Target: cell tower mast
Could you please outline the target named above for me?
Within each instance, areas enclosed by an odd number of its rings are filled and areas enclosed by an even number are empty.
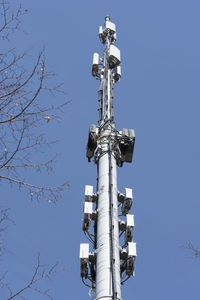
[[[92,244],[94,251],[89,252],[89,244],[82,243],[80,246],[81,276],[84,283],[90,287],[90,297],[94,292],[96,300],[121,300],[121,286],[130,276],[134,275],[134,268],[136,256],[136,243],[132,243],[134,224],[134,216],[129,214],[132,204],[132,189],[126,188],[125,194],[121,194],[117,188],[117,166],[122,167],[124,162],[132,162],[135,139],[135,134],[133,129],[124,129],[120,132],[115,128],[113,105],[113,92],[115,83],[119,81],[121,77],[120,56],[120,50],[114,44],[116,40],[116,31],[115,24],[111,22],[109,17],[106,17],[104,27],[100,26],[99,31],[100,40],[105,46],[103,57],[101,59],[98,53],[94,53],[92,69],[92,75],[96,78],[100,80],[100,86],[98,92],[98,99],[99,105],[98,109],[99,115],[98,126],[90,125],[86,156],[89,162],[93,156],[94,161],[97,165],[97,189],[95,194],[93,191],[93,186],[86,185],[85,190],[84,215],[82,226],[83,231]],[[120,246],[121,237],[124,233],[124,237],[123,246]],[[121,221],[118,212],[121,206]]]

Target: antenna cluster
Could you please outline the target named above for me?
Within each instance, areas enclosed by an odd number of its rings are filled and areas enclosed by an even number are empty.
[[[99,35],[100,41],[104,44],[106,43],[107,39],[108,38],[110,42],[108,61],[109,66],[112,70],[113,76],[113,78],[115,82],[120,81],[121,75],[121,68],[120,64],[121,62],[120,55],[120,51],[117,47],[113,45],[116,40],[116,27],[114,23],[110,22],[110,18],[106,16],[105,21],[105,28],[102,26],[99,27]],[[103,66],[104,66],[104,62],[103,58],[99,58],[99,54],[98,53],[94,53],[93,57],[92,74],[95,77],[100,78],[104,71]]]
[[[126,187],[124,195],[117,190],[117,166],[122,167],[124,162],[132,162],[135,140],[135,133],[133,129],[123,129],[119,131],[115,128],[113,102],[114,96],[114,84],[120,81],[121,75],[121,62],[120,51],[114,44],[116,40],[116,27],[107,15],[104,26],[99,26],[99,37],[101,42],[106,46],[102,57],[97,53],[93,54],[92,75],[100,81],[100,85],[98,91],[98,109],[99,115],[98,126],[90,124],[86,155],[90,163],[92,157],[97,165],[97,181],[96,194],[92,185],[86,185],[85,189],[84,214],[82,225],[82,230],[92,245],[94,251],[90,252],[89,244],[83,242],[80,246],[81,277],[85,285],[90,286],[90,293],[94,292],[97,300],[121,300],[121,286],[130,276],[134,275],[135,262],[136,258],[136,243],[133,242],[134,224],[134,215],[129,213],[132,206],[133,198],[132,189]]]

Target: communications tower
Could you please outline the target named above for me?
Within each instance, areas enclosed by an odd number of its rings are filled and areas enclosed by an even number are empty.
[[[129,214],[133,200],[132,189],[126,187],[124,195],[119,192],[117,186],[117,166],[122,167],[124,162],[132,162],[135,139],[135,134],[133,129],[123,129],[119,131],[115,128],[113,102],[114,96],[113,92],[115,83],[119,82],[121,77],[121,67],[120,50],[114,44],[116,40],[116,29],[115,24],[111,22],[108,16],[105,19],[104,27],[100,26],[99,31],[99,36],[100,40],[105,46],[104,52],[101,58],[97,52],[93,56],[92,75],[100,81],[100,85],[98,91],[98,111],[99,113],[98,126],[90,124],[86,155],[89,161],[93,158],[97,168],[97,183],[96,192],[93,191],[93,186],[86,185],[85,190],[84,213],[82,228],[92,245],[93,249],[91,252],[89,244],[83,243],[80,246],[80,251],[81,277],[84,284],[90,287],[89,295],[96,300],[122,300],[121,295],[121,286],[130,276],[134,275],[134,268],[136,257],[136,243],[132,242],[133,237],[134,223],[134,215]]]

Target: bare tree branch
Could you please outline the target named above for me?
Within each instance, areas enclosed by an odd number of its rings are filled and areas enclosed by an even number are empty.
[[[196,247],[189,241],[190,242],[187,242],[184,246],[183,244],[182,248],[187,249],[191,251],[193,255],[193,259],[194,258],[196,259],[200,257],[200,250]]]
[[[49,290],[45,290],[39,287],[38,284],[43,280],[52,280],[52,276],[58,273],[64,272],[70,269],[62,268],[58,268],[58,263],[51,265],[41,264],[40,259],[40,254],[37,255],[37,260],[36,264],[34,268],[34,271],[29,281],[21,288],[18,291],[14,292],[12,290],[8,283],[5,282],[5,278],[7,274],[8,273],[4,273],[1,277],[0,280],[0,284],[1,288],[6,288],[10,295],[4,300],[10,300],[15,298],[20,297],[23,299],[26,299],[26,296],[24,295],[27,290],[31,290],[35,292],[43,295],[52,300],[55,298],[51,295]]]
[[[28,189],[31,201],[35,198],[34,197],[38,200],[42,199],[42,198],[46,200],[47,202],[51,203],[55,203],[60,199],[62,195],[61,194],[64,190],[65,187],[70,187],[70,184],[68,183],[63,183],[62,185],[50,187],[46,186],[41,186],[28,183],[22,180],[19,180],[14,178],[3,176],[0,175],[0,179],[2,179],[7,181],[10,183],[18,184],[19,188],[24,187]]]
[[[2,38],[7,40],[10,33],[11,32],[15,30],[20,30],[20,28],[19,26],[21,22],[20,19],[22,16],[29,12],[27,9],[22,10],[21,4],[16,11],[10,11],[9,2],[2,0],[1,4],[0,2],[1,7],[1,11],[0,14],[2,18],[0,19],[2,20],[0,24],[0,34],[4,33],[3,34]]]
[[[60,121],[61,116],[68,101],[59,104],[58,98],[55,105],[53,97],[60,95],[65,95],[60,83],[55,82],[55,73],[49,71],[46,65],[44,49],[35,57],[32,56],[32,50],[25,50],[21,52],[10,44],[10,39],[16,31],[23,31],[21,28],[21,18],[29,11],[19,6],[13,11],[10,4],[16,8],[16,4],[5,0],[1,0],[0,5],[0,37],[1,41],[0,60],[0,184],[9,184],[27,192],[30,200],[38,200],[42,199],[52,203],[57,203],[65,189],[70,186],[69,182],[53,186],[38,184],[34,182],[27,180],[25,176],[25,170],[41,172],[44,171],[48,173],[54,170],[58,154],[47,155],[47,149],[57,141],[52,141],[46,140],[45,136],[41,131],[42,125],[47,126],[48,123],[54,121]],[[49,290],[45,290],[40,287],[40,282],[44,280],[51,280],[53,274],[65,271],[65,269],[58,269],[57,264],[53,265],[42,265],[40,261],[40,256],[38,253],[35,269],[30,280],[25,283],[23,287],[14,292],[12,286],[6,282],[6,278],[7,272],[0,276],[0,288],[5,290],[8,295],[6,299],[8,300],[16,298],[27,300],[27,290],[32,291],[43,295],[52,300],[54,300]],[[5,250],[5,244],[3,240],[3,235],[7,227],[8,221],[12,221],[9,215],[9,209],[0,208],[0,256]]]
[[[48,91],[51,95],[57,95],[57,93],[64,93],[61,89],[61,84],[53,84],[48,82],[55,77],[55,73],[47,71],[44,54],[44,48],[38,55],[30,73],[29,52],[25,51],[21,54],[14,48],[9,49],[9,41],[4,38],[4,43],[6,42],[5,50],[2,50],[0,54],[0,156],[0,179],[5,182],[26,188],[31,199],[35,198],[38,200],[43,198],[49,202],[55,202],[61,197],[61,193],[68,184],[63,184],[53,187],[45,187],[32,183],[28,183],[22,179],[20,172],[27,168],[42,172],[44,170],[48,172],[55,170],[53,166],[56,155],[44,161],[34,161],[34,152],[45,152],[45,147],[55,142],[46,141],[43,136],[36,128],[45,123],[55,120],[60,121],[60,114],[62,114],[65,106],[69,101],[59,104],[54,105],[49,100],[46,104],[44,98],[44,93]],[[20,5],[15,12],[12,12],[8,2],[4,0],[0,3],[0,14],[3,18],[0,21],[0,38],[8,35],[12,30],[12,33],[19,29],[21,18],[29,10],[23,10]],[[27,64],[29,67],[26,69]]]
[[[6,249],[3,238],[2,234],[4,233],[8,226],[8,222],[14,223],[14,222],[10,217],[10,213],[9,215],[10,209],[8,208],[0,208],[0,256],[2,256],[6,250]]]
[[[19,141],[16,148],[12,154],[7,160],[8,161],[5,161],[1,166],[0,164],[0,169],[4,167],[13,159],[15,155],[18,151],[20,147],[23,137],[25,128],[23,128],[21,132],[21,137],[20,135]]]

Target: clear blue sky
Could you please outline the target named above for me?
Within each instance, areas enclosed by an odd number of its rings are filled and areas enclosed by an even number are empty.
[[[200,260],[193,260],[189,257],[193,255],[180,247],[189,240],[200,247],[199,227],[200,193],[200,115],[199,83],[200,79],[200,2],[196,0],[187,0],[100,1],[63,1],[40,1],[22,0],[23,7],[32,10],[24,19],[22,26],[29,34],[20,36],[16,44],[19,49],[35,46],[36,53],[45,44],[48,67],[57,73],[59,80],[64,82],[64,88],[67,92],[67,100],[71,99],[61,123],[47,126],[43,128],[52,139],[60,139],[54,150],[62,154],[57,165],[55,174],[51,176],[42,175],[29,178],[36,182],[52,184],[68,180],[71,187],[65,194],[61,203],[55,206],[44,202],[30,203],[26,195],[1,183],[1,195],[4,206],[11,208],[11,214],[16,223],[8,228],[5,240],[9,251],[2,259],[1,270],[8,270],[7,279],[15,290],[20,289],[31,276],[37,252],[41,253],[42,263],[53,263],[57,261],[70,270],[55,276],[55,280],[47,285],[56,299],[89,299],[88,290],[81,282],[79,274],[79,243],[86,241],[81,229],[81,223],[85,184],[96,184],[96,166],[92,163],[88,164],[85,154],[89,125],[97,122],[97,94],[98,82],[91,77],[92,52],[102,52],[103,48],[98,38],[98,26],[103,25],[105,16],[109,13],[112,22],[116,22],[118,39],[116,45],[121,49],[122,67],[122,78],[120,83],[115,89],[115,116],[118,129],[124,128],[134,128],[136,132],[136,144],[133,164],[128,164],[118,170],[118,185],[121,192],[126,187],[132,187],[134,191],[135,234],[134,239],[137,243],[136,277],[129,280],[122,290],[123,300],[178,300],[199,299],[200,289]],[[27,299],[42,300],[46,298],[32,292],[27,294]],[[4,294],[0,299],[6,299]]]

